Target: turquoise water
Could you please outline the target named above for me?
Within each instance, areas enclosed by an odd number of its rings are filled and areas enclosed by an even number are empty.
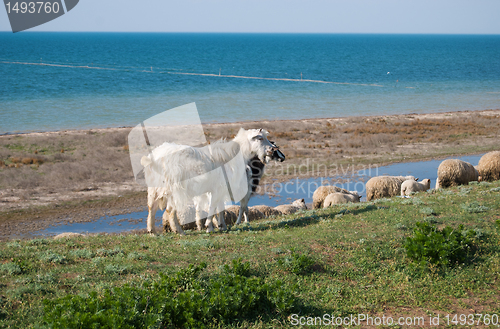
[[[16,33],[0,32],[0,133],[125,126],[131,126],[158,113],[187,103],[196,102],[202,122],[227,122],[269,119],[288,119],[430,112],[500,108],[500,36],[460,35],[346,35],[324,34],[218,34],[138,33]]]

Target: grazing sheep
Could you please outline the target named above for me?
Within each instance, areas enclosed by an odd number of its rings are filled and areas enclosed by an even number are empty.
[[[71,232],[67,232],[54,236],[53,239],[56,240],[66,238],[70,238],[84,236],[83,234]]]
[[[323,203],[323,208],[326,208],[336,204],[342,204],[351,202],[354,203],[360,202],[359,201],[361,197],[357,194],[349,194],[336,192],[328,195],[325,199]]]
[[[281,212],[269,206],[263,205],[258,205],[250,208],[250,209],[254,209],[260,212],[264,215],[265,218],[273,216],[281,215]]]
[[[281,214],[286,215],[292,214],[298,211],[303,209],[307,209],[304,199],[296,199],[292,204],[280,205],[274,208],[274,209],[278,210]]]
[[[478,164],[477,168],[481,181],[494,181],[500,179],[500,151],[494,151],[488,153],[481,157]]]
[[[241,129],[232,141],[226,142],[222,141],[199,148],[171,143],[165,143],[154,149],[150,155],[141,158],[141,163],[144,167],[145,178],[148,185],[148,203],[149,213],[147,223],[148,232],[155,233],[154,217],[158,204],[163,205],[166,210],[163,216],[164,228],[168,221],[173,232],[185,235],[177,219],[177,211],[184,208],[194,200],[197,208],[196,220],[200,223],[201,219],[198,215],[202,202],[209,206],[209,217],[206,221],[207,231],[212,231],[212,218],[218,212],[220,225],[225,228],[223,208],[223,203],[233,197],[228,192],[228,186],[240,188],[243,183],[247,186],[246,165],[256,154],[262,162],[266,162],[265,157],[272,154],[274,148],[267,139],[267,131],[254,129],[249,130]]]
[[[251,207],[247,209],[247,215],[248,221],[253,221],[267,217],[260,211],[259,207],[266,207],[264,206],[254,206],[256,207]],[[233,224],[237,225],[237,222],[238,214],[241,213],[241,207],[237,205],[233,205],[226,208],[226,212],[230,213],[231,219],[231,224]]]
[[[404,181],[409,179],[417,181],[419,179],[412,176],[376,176],[378,177],[373,177],[366,183],[367,201],[372,201],[370,200],[386,197],[390,197],[395,196],[400,194],[401,189],[401,185]]]
[[[321,208],[323,207],[323,203],[325,199],[329,194],[333,193],[337,193],[350,194],[350,192],[342,188],[335,186],[321,186],[317,188],[313,194],[313,203],[312,208],[315,209]]]
[[[415,181],[410,179],[403,182],[401,186],[401,195],[402,197],[411,195],[411,193],[416,192],[429,190],[430,188],[431,180],[429,179],[425,179],[420,182]]]
[[[452,186],[463,185],[467,185],[471,181],[478,181],[478,171],[470,163],[457,159],[447,159],[442,162],[439,166],[437,171],[438,177],[436,183],[436,189],[441,188],[446,188]]]

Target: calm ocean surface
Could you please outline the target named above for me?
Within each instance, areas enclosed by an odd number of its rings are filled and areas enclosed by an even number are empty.
[[[456,35],[339,35],[317,34],[179,34],[157,33],[18,33],[0,32],[0,133],[107,127],[132,126],[156,114],[187,103],[196,102],[202,122],[224,122],[269,119],[291,119],[385,114],[426,113],[442,111],[500,109],[500,36]]]

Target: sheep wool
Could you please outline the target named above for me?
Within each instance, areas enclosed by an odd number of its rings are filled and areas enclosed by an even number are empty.
[[[323,206],[324,201],[327,196],[332,193],[340,193],[349,194],[350,192],[342,188],[335,186],[321,186],[317,188],[313,194],[313,203],[312,208],[315,209],[322,208]]]
[[[272,216],[281,215],[281,212],[269,206],[263,205],[259,205],[251,207],[250,206],[249,212],[250,210],[250,209],[254,209],[260,212],[265,216],[263,217],[268,217]]]
[[[483,155],[479,161],[477,168],[482,181],[494,181],[500,179],[500,151],[493,151]]]
[[[360,198],[360,196],[358,195],[341,193],[335,192],[337,193],[332,193],[328,195],[325,199],[323,203],[323,208],[326,208],[336,204],[341,204],[348,203],[350,202],[355,203],[359,202]]]
[[[366,183],[367,201],[372,201],[370,200],[386,197],[390,197],[395,196],[400,194],[401,188],[402,183],[406,180],[419,180],[412,176],[376,176],[378,177],[373,177]]]
[[[292,204],[280,205],[274,208],[274,209],[278,210],[281,214],[286,215],[292,214],[298,211],[303,209],[307,209],[304,199],[299,199],[295,201]]]
[[[414,180],[406,180],[402,183],[401,188],[401,196],[408,196],[415,192],[430,190],[431,179],[425,179],[420,182],[418,182]]]
[[[438,177],[436,183],[436,189],[441,188],[446,188],[452,186],[465,185],[472,181],[478,181],[478,171],[470,163],[457,159],[447,159],[442,162],[439,166],[437,171]]]

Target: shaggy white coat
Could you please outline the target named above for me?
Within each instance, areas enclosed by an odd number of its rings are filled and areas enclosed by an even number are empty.
[[[141,163],[144,167],[145,180],[148,186],[148,207],[149,211],[147,223],[148,232],[155,233],[154,217],[158,206],[162,209],[167,209],[163,215],[163,223],[165,227],[168,220],[172,231],[185,235],[180,225],[177,216],[177,211],[188,207],[194,201],[196,209],[196,215],[197,227],[201,226],[201,211],[208,206],[208,215],[206,223],[209,232],[212,228],[212,217],[219,211],[219,223],[225,230],[225,224],[222,211],[224,202],[231,199],[228,189],[228,184],[235,199],[245,197],[247,190],[247,180],[246,165],[251,158],[257,156],[262,162],[266,161],[266,156],[272,153],[273,147],[267,139],[267,131],[254,129],[248,130],[241,128],[235,138],[228,142],[222,141],[199,148],[171,143],[165,143],[154,149],[151,154],[142,158]],[[221,167],[225,169],[224,173]]]

